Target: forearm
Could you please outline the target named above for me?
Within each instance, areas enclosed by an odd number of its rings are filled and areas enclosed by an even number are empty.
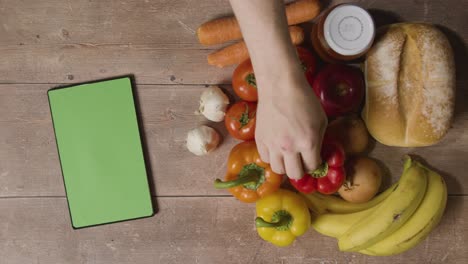
[[[267,77],[269,82],[278,82],[285,78],[295,78],[302,73],[299,61],[297,57],[295,48],[290,39],[284,7],[283,1],[279,0],[257,0],[253,1],[239,0],[230,0],[233,9],[242,31],[244,39],[248,47],[259,86],[259,96],[263,97],[271,94],[270,85],[267,85]],[[289,88],[285,86],[284,89]]]

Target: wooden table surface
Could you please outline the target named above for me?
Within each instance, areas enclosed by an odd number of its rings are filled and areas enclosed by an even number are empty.
[[[230,79],[233,68],[220,69],[206,65],[206,55],[218,47],[209,48],[199,45],[194,34],[198,25],[209,19],[232,12],[227,0],[159,0],[66,0],[0,0],[0,263],[252,263],[468,263],[468,250],[465,243],[468,238],[468,186],[465,182],[468,169],[468,90],[467,60],[468,22],[467,16],[468,0],[427,1],[423,0],[357,1],[361,5],[370,9],[378,24],[401,21],[424,21],[437,24],[448,37],[455,51],[457,70],[457,92],[456,113],[452,129],[439,145],[423,148],[390,148],[377,144],[371,155],[383,161],[391,175],[385,182],[396,181],[401,171],[403,154],[410,153],[419,155],[442,173],[448,184],[449,196],[447,209],[441,223],[424,242],[414,249],[398,256],[381,258],[338,252],[336,240],[320,235],[312,230],[288,248],[277,248],[259,238],[254,229],[254,205],[241,204],[224,191],[212,188],[213,179],[224,176],[227,154],[236,141],[228,137],[222,123],[213,125],[224,135],[224,141],[218,150],[206,157],[197,157],[186,151],[184,142],[187,130],[207,121],[195,114],[200,94],[207,85],[218,84],[231,94]],[[78,230],[71,227],[46,93],[49,88],[59,85],[110,77],[124,74],[135,74],[145,137],[151,163],[154,201],[159,210],[155,217]]]

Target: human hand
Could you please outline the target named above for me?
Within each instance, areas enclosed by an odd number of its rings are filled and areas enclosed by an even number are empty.
[[[282,174],[286,173],[291,178],[302,178],[304,170],[309,172],[317,168],[321,161],[320,155],[321,143],[327,124],[327,119],[318,100],[306,79],[296,49],[292,43],[288,29],[284,5],[284,1],[278,0],[262,0],[252,1],[230,0],[242,31],[242,35],[247,45],[255,74],[258,90],[258,99],[256,129],[256,142],[262,160],[271,164],[271,168],[277,173]]]
[[[318,100],[300,68],[298,67],[290,72],[285,72],[280,75],[270,75],[267,79],[257,75],[257,81],[260,97],[257,110],[256,139],[258,150],[263,161],[270,163],[272,170],[277,173],[282,174],[286,173],[289,178],[299,179],[304,175],[304,171],[309,172],[317,168],[321,162],[320,152],[322,140],[327,124],[327,118]],[[275,79],[270,76],[277,76]]]

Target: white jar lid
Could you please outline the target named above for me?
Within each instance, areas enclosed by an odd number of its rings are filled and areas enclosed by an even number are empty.
[[[324,23],[324,35],[327,43],[336,53],[346,56],[350,56],[359,54],[369,48],[372,44],[375,33],[375,27],[372,18],[367,11],[360,7],[353,5],[344,4],[336,7],[329,13]]]

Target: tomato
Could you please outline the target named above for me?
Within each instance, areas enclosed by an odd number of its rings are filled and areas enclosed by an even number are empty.
[[[258,99],[256,80],[255,77],[251,61],[248,59],[237,66],[233,74],[232,81],[233,88],[235,93],[242,99],[249,102],[256,102]]]
[[[305,73],[305,75],[308,81],[312,88],[315,73],[317,68],[317,65],[316,60],[312,53],[310,52],[306,49],[302,47],[297,47],[297,52]]]
[[[257,104],[251,102],[241,101],[232,105],[229,109],[226,114],[225,121],[225,125],[228,131],[234,138],[247,141],[248,140],[253,140],[255,135],[256,116]]]

